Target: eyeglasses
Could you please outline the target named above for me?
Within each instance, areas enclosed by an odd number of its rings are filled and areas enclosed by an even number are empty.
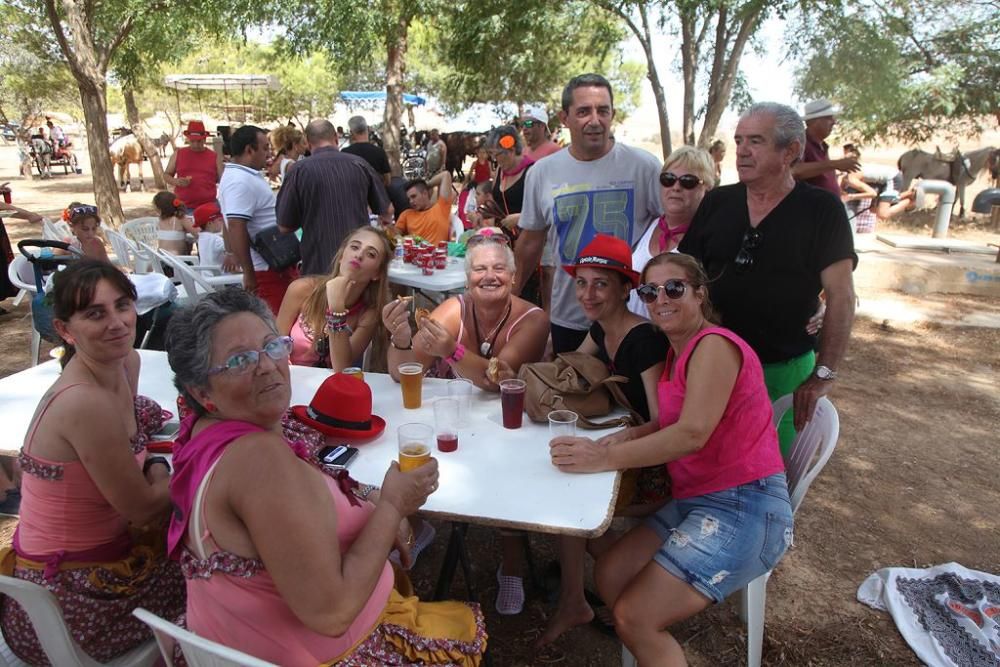
[[[652,283],[647,283],[639,286],[636,290],[638,297],[645,303],[652,303],[656,301],[661,289],[669,299],[674,300],[681,299],[686,290],[688,283],[679,279],[668,279],[664,284],[660,285]]]
[[[659,179],[661,185],[666,188],[672,188],[678,181],[683,189],[691,190],[703,183],[703,180],[692,174],[686,174],[679,177],[671,172],[660,172]]]
[[[467,248],[471,248],[484,243],[494,243],[506,246],[509,246],[509,240],[505,234],[497,232],[499,233],[487,234],[477,234],[473,235],[467,239],[466,244]]]
[[[755,259],[752,251],[756,250],[760,245],[762,238],[761,232],[756,228],[749,228],[744,235],[741,248],[735,258],[734,262],[739,273],[743,273],[751,269],[754,263]]]
[[[275,362],[289,357],[293,346],[292,337],[284,336],[271,340],[260,350],[249,350],[232,355],[222,365],[209,369],[208,376],[226,372],[232,375],[242,375],[256,368],[260,360],[260,354],[264,353]]]
[[[530,129],[536,125],[540,121],[530,120],[532,119],[521,120],[522,127],[526,129]]]

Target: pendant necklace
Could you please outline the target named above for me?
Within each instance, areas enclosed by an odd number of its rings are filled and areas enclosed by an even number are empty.
[[[484,358],[488,358],[494,346],[497,336],[510,315],[512,308],[512,301],[509,302],[505,313],[491,332],[485,337],[487,340],[480,341],[479,334],[480,330],[476,313],[475,305],[472,303],[472,310],[474,326],[476,334],[477,342],[479,342],[479,351]]]

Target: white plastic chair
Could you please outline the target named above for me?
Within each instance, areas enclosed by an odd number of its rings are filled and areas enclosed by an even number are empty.
[[[186,295],[185,301],[193,303],[206,294],[215,291],[215,287],[181,258],[163,250],[155,251],[155,255],[159,261],[172,269],[175,282],[179,279]],[[144,244],[139,244],[147,251],[153,250]]]
[[[50,663],[62,667],[99,667],[103,665],[142,667],[156,664],[158,657],[156,641],[149,641],[107,663],[99,663],[86,654],[74,641],[66,625],[57,600],[47,589],[34,583],[6,576],[0,575],[0,592],[17,601],[28,615],[44,652]]]
[[[24,255],[16,254],[13,260],[8,266],[8,276],[12,284],[21,290],[22,294],[34,295],[38,292],[34,280],[33,268]],[[41,336],[32,323],[32,331],[30,347],[31,351],[32,366],[38,365]]]
[[[793,514],[798,510],[808,489],[830,459],[839,438],[839,416],[832,403],[825,397],[820,397],[813,417],[802,431],[797,433],[785,462],[787,482]],[[766,600],[766,585],[772,571],[768,571],[748,584],[741,593],[740,617],[747,623],[748,643],[748,667],[759,667],[761,663]],[[787,410],[792,409],[793,397],[790,393],[776,400],[773,405],[773,420],[776,427]],[[623,644],[622,655],[622,667],[635,667],[635,659]]]
[[[112,246],[115,257],[115,263],[132,271],[138,273],[136,258],[136,244],[119,232],[111,229],[106,229],[105,234]]]
[[[157,232],[159,221],[155,216],[137,218],[126,222],[121,227],[122,232],[127,237],[136,242],[142,242],[154,247],[158,247],[158,239]]]
[[[451,239],[457,241],[465,231],[463,223],[457,214],[453,213],[450,219],[451,225],[450,229]]]
[[[188,665],[192,667],[277,667],[277,666],[236,650],[203,638],[161,618],[142,608],[134,609],[133,614],[151,628],[163,658],[168,667],[173,667],[174,648],[175,644],[180,644],[181,650]]]
[[[72,239],[73,235],[72,231],[68,223],[63,220],[53,221],[50,218],[42,217],[43,233],[43,238],[47,240],[66,241],[67,238]]]

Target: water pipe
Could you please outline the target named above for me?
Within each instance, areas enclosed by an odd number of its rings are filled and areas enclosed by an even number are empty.
[[[936,218],[932,238],[947,238],[952,208],[956,198],[956,189],[954,185],[946,181],[938,180],[922,180],[918,187],[928,193],[938,195],[939,199],[936,212]]]

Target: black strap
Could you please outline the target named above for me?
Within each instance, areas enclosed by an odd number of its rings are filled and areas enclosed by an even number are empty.
[[[325,425],[352,430],[362,431],[371,429],[371,420],[358,422],[347,421],[328,416],[317,412],[312,406],[308,406],[306,411],[310,418]]]

